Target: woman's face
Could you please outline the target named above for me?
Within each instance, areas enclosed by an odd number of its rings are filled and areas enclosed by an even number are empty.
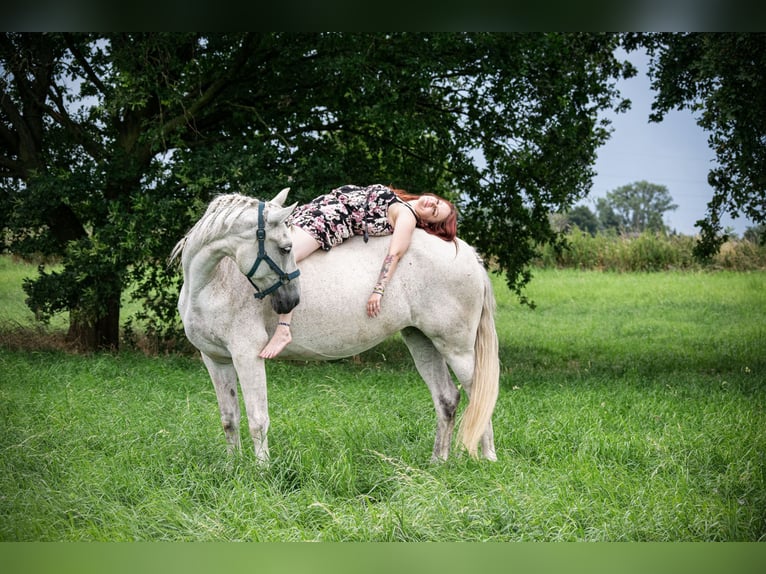
[[[439,223],[445,221],[451,212],[451,206],[439,198],[427,195],[423,195],[418,198],[415,204],[415,210],[421,221],[428,223]]]

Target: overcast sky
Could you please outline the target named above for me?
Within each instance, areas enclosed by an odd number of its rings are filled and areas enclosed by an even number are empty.
[[[665,222],[672,229],[684,234],[696,234],[695,221],[704,217],[708,200],[712,197],[713,189],[707,184],[707,173],[714,164],[714,155],[707,145],[707,135],[697,124],[690,111],[674,111],[667,114],[661,123],[648,123],[654,96],[647,76],[648,58],[644,52],[633,52],[626,56],[638,69],[637,76],[618,83],[621,93],[632,101],[632,108],[624,114],[611,114],[613,132],[609,141],[599,150],[595,169],[597,173],[588,199],[583,203],[595,211],[595,199],[618,187],[643,180],[666,187],[678,208],[665,214]],[[741,216],[735,221],[727,216],[722,219],[723,227],[732,227],[739,236],[754,223]]]

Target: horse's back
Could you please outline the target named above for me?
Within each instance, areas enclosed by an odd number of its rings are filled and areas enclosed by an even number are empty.
[[[369,318],[366,313],[366,303],[377,279],[390,242],[389,237],[371,238],[367,244],[359,238],[353,238],[328,252],[317,252],[301,262],[301,303],[294,311],[292,321],[293,342],[280,354],[284,358],[335,358],[349,356],[373,347],[395,333],[407,327],[415,327],[431,338],[437,338],[464,347],[472,348],[483,301],[486,272],[471,247],[462,241],[457,243],[447,242],[417,229],[409,248],[399,263],[387,287],[378,318]],[[267,328],[271,330],[276,323],[276,315],[266,313]]]

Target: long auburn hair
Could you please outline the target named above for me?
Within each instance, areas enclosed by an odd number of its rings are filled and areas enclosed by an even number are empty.
[[[452,203],[441,197],[432,193],[424,193],[423,195],[431,196],[443,202],[449,206],[450,211],[447,217],[444,221],[437,223],[421,223],[418,218],[417,226],[423,229],[427,232],[444,240],[454,242],[457,234],[457,209]],[[402,189],[391,188],[398,198],[406,202],[418,199],[420,195],[412,194]]]

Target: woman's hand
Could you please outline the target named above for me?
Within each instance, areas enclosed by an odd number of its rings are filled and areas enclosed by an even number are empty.
[[[380,313],[380,309],[382,297],[380,293],[373,292],[370,296],[367,303],[367,313],[368,317],[374,318]]]

